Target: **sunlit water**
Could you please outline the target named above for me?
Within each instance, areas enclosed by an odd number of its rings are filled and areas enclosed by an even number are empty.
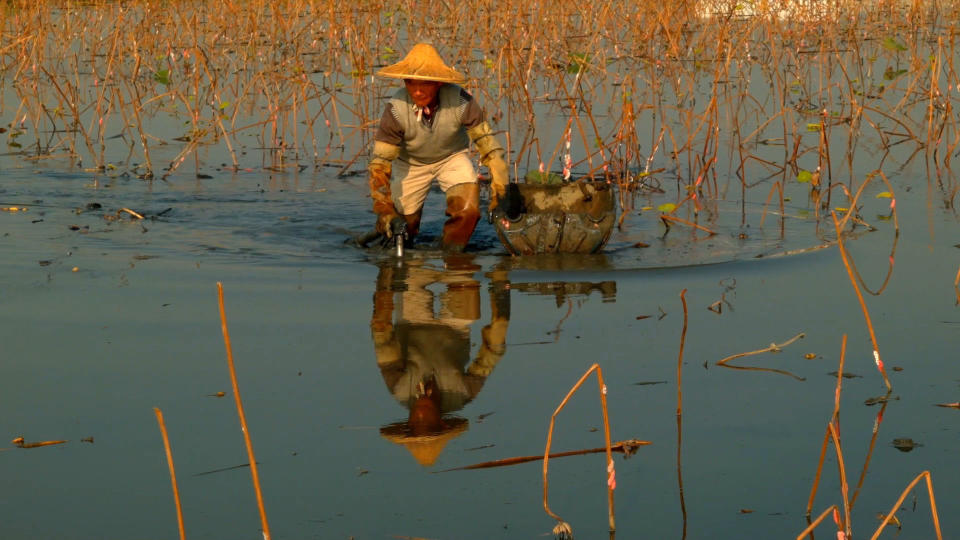
[[[550,415],[587,367],[599,362],[605,376],[613,441],[635,438],[652,442],[627,461],[616,458],[616,524],[619,538],[680,538],[684,530],[678,476],[682,476],[687,538],[792,538],[806,526],[804,514],[833,400],[842,336],[849,335],[845,371],[859,377],[843,380],[841,426],[847,478],[853,491],[862,471],[879,405],[865,406],[863,400],[885,393],[861,310],[830,230],[817,226],[801,190],[790,195],[783,236],[774,213],[760,226],[763,204],[721,206],[714,237],[677,225],[667,234],[653,211],[634,210],[602,256],[558,259],[510,259],[487,223],[480,222],[468,261],[444,261],[432,247],[442,222],[441,196],[430,195],[422,243],[403,260],[343,243],[371,225],[364,177],[309,170],[293,175],[215,172],[209,180],[178,173],[166,181],[100,176],[53,164],[10,162],[3,172],[0,207],[27,206],[26,212],[0,212],[0,324],[3,347],[0,433],[3,439],[0,537],[9,538],[173,538],[177,532],[166,459],[152,407],[163,409],[170,435],[189,538],[260,538],[260,523],[248,468],[202,474],[248,462],[229,381],[215,286],[221,281],[243,401],[256,454],[270,528],[275,538],[543,538],[556,524],[543,511],[540,463],[473,471],[437,472],[487,460],[542,453]],[[956,464],[958,411],[933,405],[960,399],[957,337],[960,321],[953,284],[960,258],[955,214],[942,210],[918,173],[907,170],[893,181],[914,187],[897,194],[901,230],[892,277],[881,296],[864,295],[894,390],[852,516],[858,538],[872,532],[911,478],[930,470],[945,538],[960,530],[960,484]],[[392,394],[380,369],[371,331],[378,277],[389,321],[427,317],[469,332],[470,347],[460,357],[465,365],[480,352],[481,328],[491,323],[492,288],[506,293],[506,349],[479,391],[455,414],[467,420],[466,429],[448,440],[431,467],[422,467],[407,448],[380,434],[380,427],[405,420],[408,412]],[[550,461],[550,504],[581,539],[607,537],[605,459],[595,454]],[[869,287],[876,290],[886,277],[894,234],[879,187],[864,196],[864,215],[878,230],[856,235],[847,245]],[[596,383],[591,378],[558,417],[553,447],[557,451],[603,446],[603,429]],[[907,538],[932,537],[928,499],[921,484],[898,515]],[[732,364],[776,368],[803,377],[717,367],[721,358],[783,342],[801,331],[807,336],[779,353],[742,357]],[[835,452],[830,447],[813,512],[841,502]],[[681,290],[689,308],[683,355],[682,445],[678,464],[678,363],[684,319]],[[19,435],[29,442],[69,439],[57,446],[21,450],[6,442]],[[923,445],[906,454],[892,447],[892,439],[908,437]],[[410,290],[428,294],[418,315],[411,315]],[[447,309],[452,297],[480,307],[471,313]],[[456,284],[443,282],[460,265]]]

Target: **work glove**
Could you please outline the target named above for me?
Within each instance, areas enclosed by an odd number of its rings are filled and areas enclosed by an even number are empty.
[[[379,141],[374,141],[373,155],[368,166],[370,195],[373,202],[373,212],[377,215],[376,230],[388,238],[392,237],[397,228],[396,220],[404,221],[396,210],[392,197],[390,183],[392,168],[392,162],[399,153],[399,147]]]
[[[489,209],[490,213],[494,210],[505,195],[509,179],[507,165],[504,158],[506,152],[495,137],[492,130],[487,122],[483,121],[467,131],[469,137],[474,142],[481,157],[481,163],[489,169],[491,178],[491,195]]]

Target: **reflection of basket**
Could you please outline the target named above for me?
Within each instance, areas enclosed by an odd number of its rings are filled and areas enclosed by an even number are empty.
[[[595,253],[602,249],[609,238],[616,218],[614,199],[610,185],[604,182],[574,182],[560,185],[545,185],[512,183],[508,187],[507,194],[490,217],[501,241],[511,254],[522,255],[549,253]]]

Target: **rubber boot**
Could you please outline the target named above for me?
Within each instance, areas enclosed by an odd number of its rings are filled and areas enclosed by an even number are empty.
[[[406,222],[407,230],[407,243],[412,244],[414,237],[418,234],[422,215],[422,209],[414,213],[410,214],[404,214],[403,217]]]
[[[452,251],[463,251],[467,244],[480,218],[479,201],[479,183],[462,183],[449,188],[446,193],[447,206],[446,211],[448,218],[443,227],[442,240],[442,245],[445,250]]]

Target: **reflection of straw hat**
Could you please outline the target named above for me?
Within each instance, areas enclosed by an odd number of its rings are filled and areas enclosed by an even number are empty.
[[[417,436],[412,435],[407,422],[400,422],[381,427],[380,432],[383,437],[392,442],[404,445],[421,466],[432,466],[447,443],[467,430],[468,420],[460,417],[444,417],[445,428],[441,432]]]
[[[404,59],[379,71],[377,75],[389,78],[434,81],[445,83],[461,83],[466,81],[467,77],[446,65],[435,48],[431,45],[424,43],[419,43],[410,50]]]

